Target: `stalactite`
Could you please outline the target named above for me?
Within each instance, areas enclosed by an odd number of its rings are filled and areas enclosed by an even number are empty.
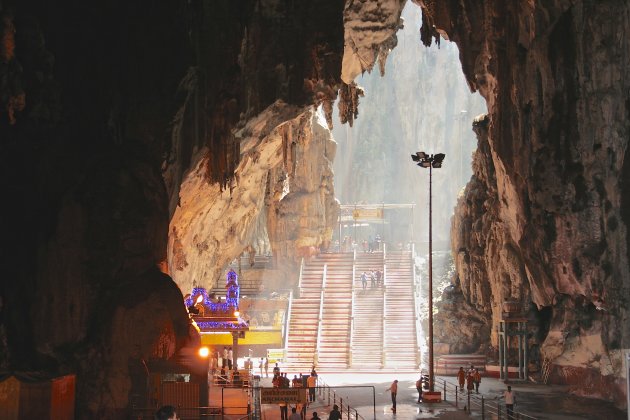
[[[339,91],[340,100],[338,105],[339,109],[340,119],[342,124],[347,123],[351,126],[353,125],[353,121],[358,117],[358,113],[359,97],[364,96],[364,90],[353,82],[350,84],[343,84]]]

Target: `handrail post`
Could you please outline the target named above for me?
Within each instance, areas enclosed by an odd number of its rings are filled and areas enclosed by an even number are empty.
[[[459,399],[458,392],[459,389],[456,385],[455,390],[455,407],[458,408],[458,403]]]
[[[446,397],[447,395],[447,389],[446,382],[444,379],[443,385],[444,401],[447,401]]]
[[[483,394],[481,397],[481,412],[482,420],[485,420],[485,402]]]
[[[471,412],[470,401],[470,396],[471,394],[469,390],[467,393],[467,406],[469,414]]]

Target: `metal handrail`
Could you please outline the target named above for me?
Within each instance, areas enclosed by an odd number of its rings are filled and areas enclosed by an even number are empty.
[[[315,366],[317,365],[319,350],[320,352],[321,339],[321,335],[323,320],[323,310],[325,290],[326,285],[327,271],[327,264],[324,264],[323,276],[322,283],[322,287],[320,293],[320,304],[318,318],[318,323],[316,343],[316,347],[315,352],[313,358],[313,365]]]
[[[416,332],[415,336],[416,340],[416,365],[420,367],[420,363],[421,345],[422,339],[420,333],[421,327],[419,307],[419,298],[420,282],[416,274],[415,265],[415,253],[414,244],[412,244],[411,262],[411,266],[413,279],[413,290],[414,308],[415,326]]]
[[[386,361],[386,319],[387,285],[387,265],[384,261],[383,266],[383,275],[382,279],[383,285],[382,289],[383,291],[382,319],[382,344],[381,363],[381,367],[384,368]]]
[[[291,315],[293,300],[293,290],[290,290],[289,295],[289,302],[288,306],[286,324],[282,328],[286,328],[285,335],[284,345],[285,353],[285,358],[288,351],[288,344],[290,328]]]
[[[298,287],[298,289],[300,293],[300,298],[302,294],[302,286],[303,272],[304,262],[304,258],[301,259],[299,274]]]
[[[356,249],[353,254],[352,274],[351,287],[351,305],[350,328],[350,341],[348,353],[348,358],[347,363],[348,367],[351,367],[353,362],[353,353],[354,331],[355,327],[354,323],[355,315],[355,287],[356,265]]]
[[[490,400],[482,394],[469,393],[465,391],[460,391],[458,385],[447,381],[441,378],[435,378],[436,387],[434,388],[439,389],[438,383],[441,383],[444,401],[453,401],[457,409],[462,403],[464,410],[470,413],[473,411],[480,412],[482,420],[493,418],[511,420],[537,420],[537,418],[518,411],[514,410],[512,415],[508,419],[505,405],[495,400]]]
[[[352,367],[353,349],[354,333],[355,297],[355,265],[353,264],[352,276],[351,295],[351,305],[350,328],[350,336],[348,354],[348,359],[347,361],[348,367]]]
[[[342,420],[344,417],[344,412],[348,420],[354,419],[355,420],[365,420],[365,418],[359,414],[357,409],[350,406],[348,397],[345,398],[346,403],[344,405],[344,399],[338,396],[333,387],[328,385],[318,377],[317,386],[316,390],[320,396],[328,406],[338,404]],[[340,387],[343,388],[356,388],[351,386]],[[372,388],[374,394],[375,391],[373,386],[367,386],[368,387]],[[360,388],[365,388],[366,386],[360,386]]]

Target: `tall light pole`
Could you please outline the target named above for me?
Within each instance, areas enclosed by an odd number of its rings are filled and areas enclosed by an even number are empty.
[[[413,161],[419,166],[423,168],[429,168],[429,288],[428,294],[429,308],[429,317],[428,321],[429,325],[429,392],[433,393],[435,380],[434,373],[433,334],[433,310],[432,287],[432,168],[441,168],[446,154],[441,153],[428,155],[424,152],[416,152],[416,154],[411,156]]]

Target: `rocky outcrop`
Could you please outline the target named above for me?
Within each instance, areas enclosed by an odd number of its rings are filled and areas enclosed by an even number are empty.
[[[457,212],[471,221],[455,221],[453,245],[462,291],[467,301],[492,317],[495,332],[499,305],[506,297],[518,299],[527,307],[540,335],[540,358],[549,358],[560,371],[582,371],[602,386],[601,396],[621,402],[622,354],[630,345],[627,296],[630,291],[630,272],[628,265],[628,190],[630,172],[627,162],[628,57],[620,52],[630,48],[628,39],[616,36],[628,29],[628,4],[611,1],[594,4],[587,1],[509,4],[499,1],[456,3],[417,1],[425,11],[423,37],[425,44],[440,33],[459,45],[463,68],[470,85],[487,99],[489,115],[488,148],[483,159],[491,161],[495,176],[483,180],[490,187],[480,195],[475,178]],[[559,382],[571,381],[572,375],[555,375]],[[496,346],[494,332],[490,342]]]
[[[402,27],[403,23],[400,17],[406,0],[381,0],[375,1],[351,0],[346,2],[343,13],[344,25],[344,49],[341,78],[347,84],[351,84],[358,75],[366,71],[370,72],[378,61],[381,73],[384,73],[385,62],[389,53],[397,44],[396,32]]]
[[[228,190],[223,190],[219,184],[208,184],[205,174],[205,161],[200,160],[181,186],[179,203],[172,218],[169,239],[169,264],[173,277],[184,291],[194,286],[212,287],[219,283],[224,267],[252,244],[256,245],[260,239],[269,243],[275,258],[284,263],[286,277],[270,279],[264,287],[271,290],[288,286],[287,281],[295,280],[288,276],[306,248],[327,247],[337,218],[338,205],[335,200],[331,169],[335,151],[335,144],[328,130],[312,108],[304,109],[278,102],[268,108],[235,134],[241,145],[242,155],[234,179]],[[260,219],[267,229],[257,229],[261,224]]]

